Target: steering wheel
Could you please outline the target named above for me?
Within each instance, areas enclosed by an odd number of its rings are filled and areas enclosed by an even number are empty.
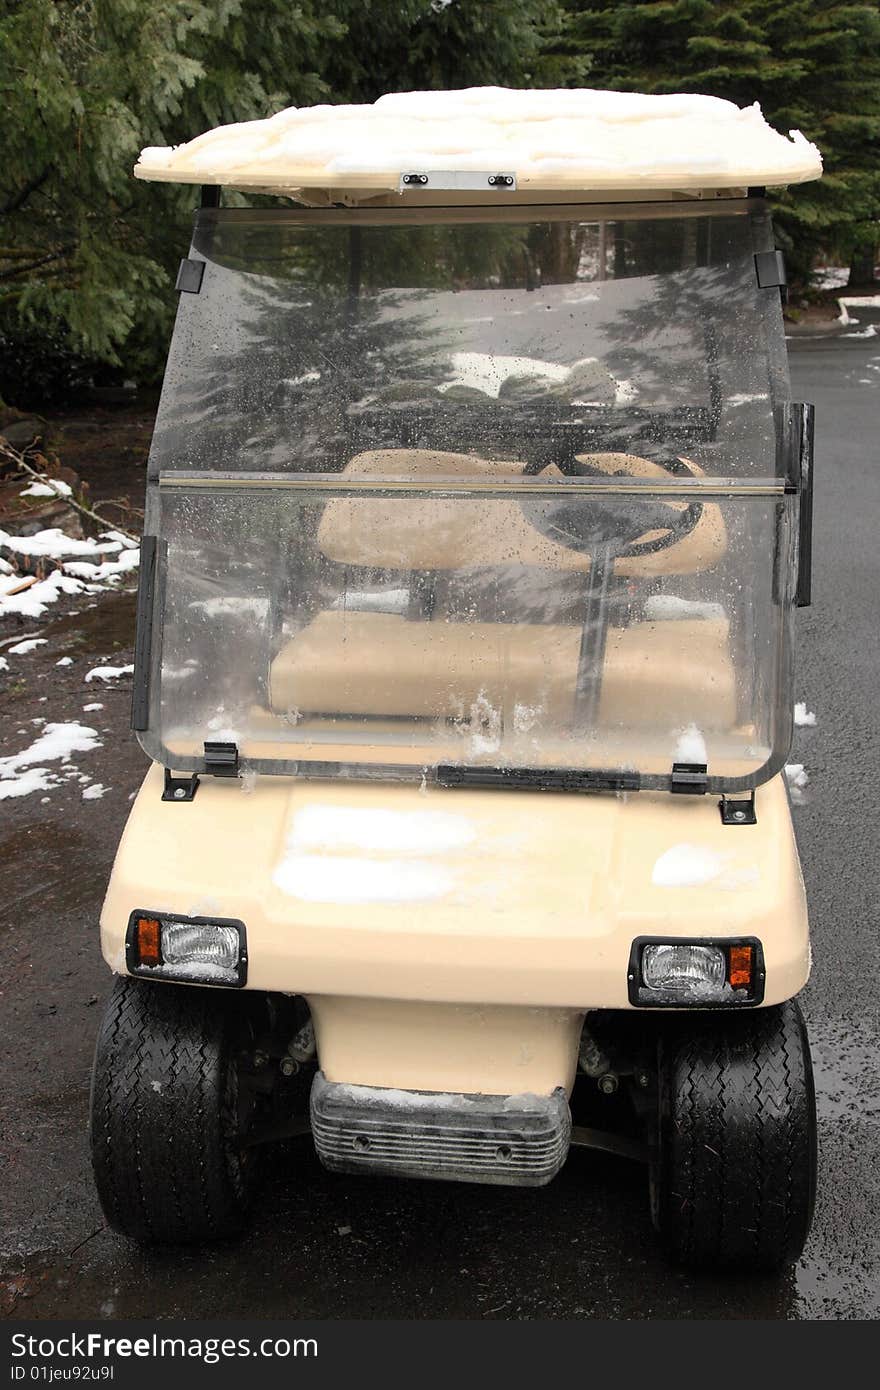
[[[649,496],[642,500],[604,495],[591,499],[523,503],[523,509],[530,523],[556,543],[580,552],[589,552],[600,546],[610,548],[615,558],[632,558],[660,552],[677,544],[693,531],[702,516],[703,503],[694,502],[679,510],[665,502],[659,502]],[[631,475],[620,469],[613,475],[576,457],[556,465],[565,476],[593,476],[604,479]],[[651,459],[673,475],[694,477],[692,469],[678,456]],[[523,476],[538,476],[548,465],[545,459],[526,465]],[[652,530],[664,533],[645,541],[638,539]]]

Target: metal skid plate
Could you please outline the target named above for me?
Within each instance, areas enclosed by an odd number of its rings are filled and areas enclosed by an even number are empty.
[[[311,1125],[316,1151],[324,1166],[332,1171],[357,1172],[518,1186],[543,1186],[560,1171],[569,1150],[572,1120],[564,1090],[556,1089],[549,1097],[527,1094],[510,1096],[415,1092],[328,1082],[322,1071],[316,1074],[311,1093]]]

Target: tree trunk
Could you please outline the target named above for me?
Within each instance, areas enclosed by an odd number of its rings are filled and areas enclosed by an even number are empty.
[[[871,285],[874,281],[874,268],[877,249],[876,245],[864,246],[855,249],[850,259],[849,274],[847,287]]]

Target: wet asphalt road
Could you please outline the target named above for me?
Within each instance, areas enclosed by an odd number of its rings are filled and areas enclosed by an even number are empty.
[[[689,1276],[667,1266],[653,1244],[642,1169],[598,1155],[575,1151],[557,1182],[540,1192],[332,1177],[321,1170],[304,1140],[279,1150],[251,1231],[240,1243],[203,1250],[146,1254],[106,1230],[91,1183],[85,1133],[91,1052],[109,977],[98,952],[97,919],[119,832],[146,763],[127,728],[129,695],[126,681],[97,691],[83,676],[98,660],[130,661],[134,600],[121,594],[21,625],[48,638],[48,645],[13,661],[0,694],[0,739],[5,753],[32,741],[31,717],[95,722],[105,746],[78,761],[110,789],[102,799],[82,800],[79,784],[2,804],[0,827],[2,1042],[6,1060],[0,1076],[0,1156],[4,1214],[0,1253],[0,1300],[11,1318],[181,1316],[489,1318],[644,1317],[874,1318],[880,1311],[880,1007],[877,988],[878,878],[877,731],[880,682],[880,449],[880,331],[877,336],[800,339],[791,345],[795,396],[815,402],[819,414],[813,608],[800,614],[797,694],[818,717],[817,727],[798,730],[794,757],[809,769],[810,787],[794,814],[813,922],[814,973],[803,1000],[815,1053],[822,1167],[814,1229],[801,1264],[783,1277],[747,1281]],[[105,708],[84,716],[82,704],[95,701]],[[878,314],[856,310],[865,325]]]

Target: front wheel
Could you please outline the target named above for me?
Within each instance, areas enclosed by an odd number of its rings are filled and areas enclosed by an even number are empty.
[[[247,1040],[248,1017],[243,1001],[222,991],[121,977],[115,981],[98,1037],[92,1080],[90,1127],[93,1170],[99,1197],[109,1224],[119,1232],[144,1243],[193,1243],[234,1235],[243,1225],[254,1182],[253,1152],[242,1143],[247,1119],[238,1089],[238,1051]]]
[[[735,1015],[706,1014],[663,1020],[659,1045],[659,1118],[656,1159],[652,1167],[652,1208],[655,1225],[672,1257],[691,1267],[749,1271],[772,1270],[797,1259],[806,1241],[812,1217],[816,1177],[816,1114],[810,1053],[802,1014],[795,1000],[782,1005]]]

